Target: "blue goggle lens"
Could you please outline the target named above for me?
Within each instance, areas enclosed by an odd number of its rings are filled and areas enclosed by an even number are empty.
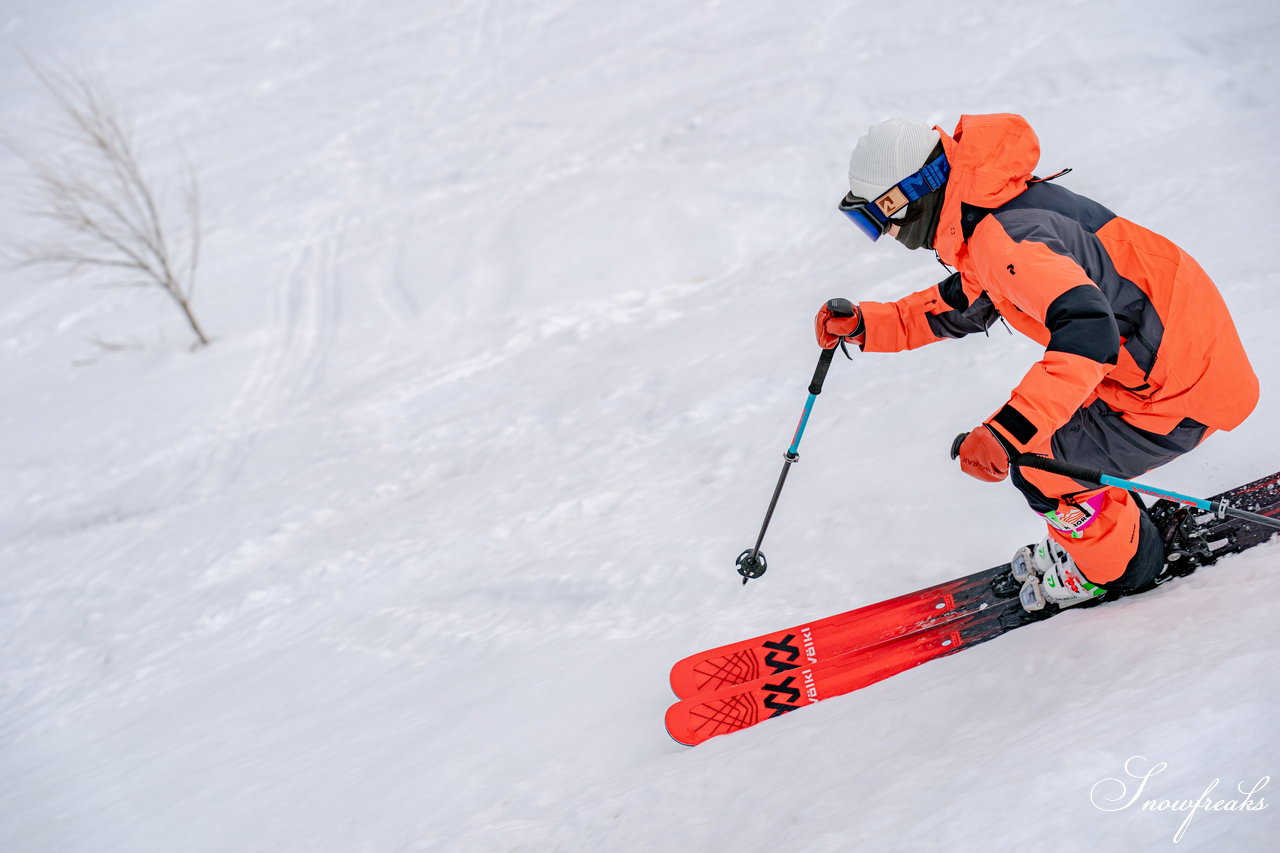
[[[888,228],[889,222],[878,219],[871,211],[870,202],[854,197],[850,194],[840,201],[839,209],[849,220],[873,242],[878,240]]]

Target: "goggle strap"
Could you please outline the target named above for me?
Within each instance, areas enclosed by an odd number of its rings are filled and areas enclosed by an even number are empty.
[[[950,170],[949,163],[944,154],[940,154],[938,158],[924,166],[918,173],[926,182],[929,189],[919,194],[923,195],[937,189],[944,185],[948,179]]]
[[[920,170],[905,178],[873,201],[874,207],[878,213],[882,211],[880,202],[897,191],[901,192],[908,202],[914,201],[943,186],[949,177],[950,167],[945,154],[940,154],[937,158],[923,166]]]

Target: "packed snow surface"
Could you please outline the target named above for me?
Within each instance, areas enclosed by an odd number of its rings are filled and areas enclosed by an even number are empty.
[[[7,0],[0,9],[0,99],[7,133],[30,142],[56,117],[25,60],[94,68],[129,115],[153,180],[164,185],[189,160],[200,177],[207,234],[195,303],[214,345],[192,352],[180,316],[159,292],[11,268],[0,283],[0,843],[6,853],[492,850],[579,851],[1273,850],[1280,835],[1280,622],[1273,617],[1280,546],[1269,544],[1145,597],[1063,617],[690,751],[663,731],[669,664],[699,649],[872,602],[999,562],[1042,530],[1012,488],[966,479],[946,456],[952,437],[987,418],[1038,355],[1035,344],[1004,332],[833,365],[765,543],[770,573],[742,587],[732,560],[754,540],[817,357],[810,318],[826,298],[893,299],[945,275],[928,254],[867,241],[835,212],[852,143],[871,121],[910,115],[950,128],[962,113],[1018,111],[1040,132],[1043,174],[1073,166],[1064,184],[1183,244],[1220,283],[1264,386],[1252,419],[1146,479],[1183,492],[1210,494],[1279,469],[1280,276],[1275,267],[1280,6],[1272,2],[773,3],[252,0]],[[1,153],[3,233],[13,239],[41,233],[9,191],[23,183],[19,160]],[[1266,808],[1178,811],[1186,800],[1245,800]]]

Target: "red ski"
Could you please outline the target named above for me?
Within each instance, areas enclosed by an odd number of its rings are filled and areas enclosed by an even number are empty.
[[[993,602],[992,583],[1010,568],[1006,564],[874,604],[692,655],[674,664],[670,674],[671,686],[677,697],[684,698],[800,668],[831,657],[868,647],[958,618]],[[1017,596],[1016,587],[1004,594]]]
[[[1021,605],[1015,597],[983,610],[965,613],[923,629],[825,659],[682,700],[669,708],[665,718],[667,732],[680,744],[692,746],[718,735],[730,733],[824,699],[857,690],[906,670],[996,637],[1023,621]]]

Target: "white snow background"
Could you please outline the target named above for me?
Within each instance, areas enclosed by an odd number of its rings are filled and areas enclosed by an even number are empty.
[[[1141,810],[1144,799],[1228,798],[1280,771],[1274,543],[1142,598],[1063,617],[690,751],[664,735],[668,666],[690,652],[881,599],[1002,561],[1042,529],[1012,488],[967,479],[946,456],[952,437],[992,413],[1038,352],[1005,332],[833,365],[765,543],[769,574],[743,588],[732,560],[754,541],[817,358],[810,318],[827,297],[892,299],[945,275],[929,254],[868,242],[836,212],[852,144],[870,122],[906,114],[951,127],[961,113],[1022,112],[1042,137],[1042,174],[1073,166],[1064,184],[1181,243],[1221,284],[1263,383],[1263,401],[1249,422],[1145,480],[1205,495],[1278,469],[1280,343],[1275,264],[1280,7],[1272,2],[775,3],[248,0],[6,0],[0,7],[0,102],[5,130],[27,139],[54,117],[23,57],[96,69],[130,115],[157,184],[176,174],[183,150],[200,175],[208,233],[195,303],[215,344],[193,353],[179,314],[159,295],[9,268],[0,293],[0,851],[575,851],[1274,850],[1280,834],[1280,779],[1259,791],[1265,810],[1197,812],[1174,847],[1185,812]],[[1105,813],[1093,801],[1138,796],[1124,765],[1164,765],[1132,807]],[[4,235],[32,237],[39,227],[2,201]],[[5,187],[21,185],[19,162],[0,154]]]

